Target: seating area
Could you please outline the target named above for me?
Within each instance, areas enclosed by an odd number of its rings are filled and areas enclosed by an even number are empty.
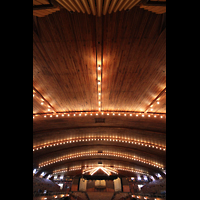
[[[112,197],[114,193],[112,192],[87,192],[88,196],[90,200],[111,200]]]
[[[71,192],[69,192],[70,196],[71,196],[71,200],[75,199],[78,200],[88,200],[87,195],[85,192],[75,191]]]
[[[127,200],[131,198],[129,198],[131,195],[131,193],[121,192],[119,192],[115,194],[113,199],[111,200],[123,200],[127,199]]]
[[[56,184],[50,180],[43,178],[37,177],[33,177],[33,195],[42,194],[43,194],[46,189],[46,193],[57,192],[61,191],[60,190],[60,187]]]
[[[166,179],[161,179],[157,180],[150,182],[142,187],[141,190],[141,194],[150,195],[164,195],[166,192]]]

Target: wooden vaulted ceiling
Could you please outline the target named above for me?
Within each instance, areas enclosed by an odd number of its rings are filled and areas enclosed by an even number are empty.
[[[82,167],[100,162],[108,165],[123,166],[151,174],[158,172],[162,174],[162,170],[166,167],[166,46],[165,14],[159,14],[143,9],[139,6],[135,6],[128,11],[122,10],[99,16],[81,12],[70,13],[67,9],[62,8],[48,15],[33,18],[33,150],[33,168],[39,168],[40,173],[44,171],[51,173],[56,170],[67,168],[69,169],[78,166]],[[80,174],[78,169],[67,173],[71,175]]]

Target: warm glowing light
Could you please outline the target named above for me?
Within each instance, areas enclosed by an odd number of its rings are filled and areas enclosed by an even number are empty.
[[[111,173],[111,172],[117,174],[118,174],[117,170],[113,168],[107,167],[97,166],[99,167],[90,168],[87,170],[83,170],[83,174],[89,172],[90,172],[90,175],[93,175],[94,174],[100,169],[109,176]]]

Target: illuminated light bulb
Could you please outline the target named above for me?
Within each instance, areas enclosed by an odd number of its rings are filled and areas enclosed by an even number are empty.
[[[101,70],[100,64],[98,67],[98,70]]]
[[[74,116],[76,115],[75,113]]]
[[[70,116],[70,114],[67,115]]]
[[[115,115],[115,113],[112,114]]]
[[[41,106],[42,105],[45,103],[41,102]]]
[[[58,115],[55,116],[58,117]]]
[[[126,114],[123,115],[126,116]]]
[[[64,114],[61,115],[64,116]]]
[[[106,114],[109,115],[109,113]]]
[[[142,117],[144,117],[144,114],[142,114]]]
[[[132,116],[132,114],[129,115]]]
[[[156,103],[159,104],[159,102]]]
[[[118,115],[120,116],[120,112]]]
[[[101,93],[98,94],[101,95]]]
[[[92,112],[90,115],[92,116]]]
[[[98,82],[98,85],[100,85],[100,79]]]
[[[34,115],[33,118],[34,120]]]
[[[52,115],[49,116],[52,117]]]
[[[163,116],[160,116],[160,118],[163,118]]]
[[[153,116],[156,118],[156,115]]]
[[[34,98],[34,93],[33,96]]]
[[[138,114],[136,114],[136,117],[138,117]]]
[[[98,115],[98,113],[95,114]]]
[[[150,115],[147,116],[150,117]]]
[[[84,115],[87,116],[87,114]]]
[[[50,111],[50,109],[47,110]]]

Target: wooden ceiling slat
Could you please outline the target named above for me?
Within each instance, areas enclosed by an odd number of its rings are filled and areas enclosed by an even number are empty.
[[[104,1],[103,11],[103,15],[105,15],[106,14],[111,0],[106,0],[108,1]]]
[[[94,0],[88,0],[90,7],[92,11],[92,14],[95,15],[96,15],[96,11],[95,2]]]
[[[90,8],[88,4],[87,0],[81,0],[81,1],[85,8],[88,14],[92,13],[91,12]]]
[[[97,16],[100,17],[102,13],[102,8],[103,0],[98,0],[96,1],[97,9]]]
[[[113,11],[114,7],[117,2],[117,0],[112,0],[109,7],[108,12],[109,14]]]
[[[85,9],[80,0],[75,0],[76,3],[79,7],[82,12],[85,13]]]
[[[59,4],[69,11],[71,11],[71,8],[67,7],[69,6],[65,4],[66,3],[61,0],[56,0]]]

